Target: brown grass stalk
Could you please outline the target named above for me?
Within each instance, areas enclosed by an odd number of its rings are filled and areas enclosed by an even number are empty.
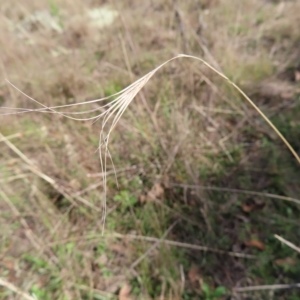
[[[32,112],[55,113],[73,120],[87,121],[92,120],[95,122],[102,118],[102,123],[99,140],[99,153],[101,169],[103,176],[104,197],[103,204],[103,230],[104,228],[106,213],[106,196],[107,192],[106,187],[106,179],[107,159],[113,161],[108,148],[110,135],[130,103],[152,77],[154,74],[171,61],[181,58],[186,58],[199,61],[223,79],[242,95],[245,100],[249,103],[274,131],[288,148],[300,165],[300,158],[296,152],[287,140],[270,120],[250,98],[233,82],[226,76],[219,71],[204,60],[198,57],[184,54],[180,54],[166,61],[121,91],[111,96],[90,101],[58,106],[49,107],[27,95],[11,83],[8,81],[9,84],[32,101],[42,106],[44,108],[36,109],[25,109],[13,110],[13,112],[9,112],[9,114],[16,114]],[[113,98],[115,99],[101,107],[80,112],[66,112],[61,110],[66,108],[100,102]],[[72,116],[92,113],[98,111],[102,112],[96,116],[79,118]],[[106,126],[109,126],[107,133],[104,133]]]

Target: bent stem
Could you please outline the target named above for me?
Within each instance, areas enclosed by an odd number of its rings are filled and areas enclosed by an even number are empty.
[[[179,58],[187,58],[196,60],[202,63],[234,87],[260,115],[280,138],[300,164],[300,158],[296,152],[287,140],[270,120],[248,96],[233,82],[226,76],[217,70],[204,60],[195,56],[183,54],[180,54],[166,61],[121,91],[110,96],[90,101],[65,105],[49,107],[27,95],[7,80],[10,85],[32,101],[42,106],[44,108],[34,109],[19,109],[11,108],[12,112],[2,114],[2,115],[13,114],[18,114],[32,112],[55,113],[73,120],[85,121],[92,120],[97,121],[101,118],[103,118],[99,139],[99,149],[98,147],[101,169],[103,176],[103,184],[104,192],[103,207],[102,232],[103,234],[105,224],[106,214],[107,180],[106,176],[107,160],[107,155],[112,162],[112,158],[108,148],[110,135],[130,103],[157,71],[170,62]],[[69,107],[77,106],[96,103],[113,98],[117,97],[107,104],[95,109],[88,110],[81,112],[63,112],[59,110]],[[84,118],[77,118],[70,116],[73,115],[85,114],[97,111],[104,111],[97,116]],[[106,135],[104,133],[105,127],[114,114],[114,117]],[[10,109],[6,107],[1,107],[5,109]],[[104,147],[104,152],[103,154],[102,147]]]

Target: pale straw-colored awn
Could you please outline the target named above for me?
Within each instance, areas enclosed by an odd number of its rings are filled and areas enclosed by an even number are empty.
[[[99,99],[66,105],[48,107],[38,101],[27,95],[7,80],[9,84],[29,99],[43,107],[39,109],[25,109],[2,107],[5,109],[10,109],[14,110],[13,112],[5,113],[1,115],[14,114],[18,114],[30,112],[56,113],[72,120],[85,121],[93,120],[95,122],[102,118],[102,123],[99,141],[99,153],[102,175],[103,173],[103,181],[104,193],[103,208],[102,231],[104,229],[106,214],[106,196],[107,192],[106,187],[106,176],[107,156],[112,160],[108,147],[110,135],[124,112],[128,106],[138,93],[158,70],[168,63],[179,58],[188,58],[197,60],[201,62],[226,81],[236,89],[261,116],[265,120],[281,139],[291,152],[300,164],[300,158],[290,144],[275,126],[257,106],[239,87],[228,78],[202,59],[191,55],[180,54],[163,63],[121,91],[113,95]],[[63,112],[58,110],[65,108],[96,103],[113,98],[116,98],[105,105],[92,109],[79,112]],[[99,115],[83,118],[74,117],[74,115],[81,115],[94,112],[102,111]],[[107,133],[106,135],[104,132],[105,127],[114,115]]]

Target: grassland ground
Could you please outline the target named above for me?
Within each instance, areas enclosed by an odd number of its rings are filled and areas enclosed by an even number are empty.
[[[102,234],[103,200],[105,195],[98,151],[101,122],[70,120],[59,114],[38,112],[18,113],[20,107],[28,110],[42,107],[7,83],[6,78],[23,92],[47,106],[66,105],[113,95],[162,63],[181,52],[202,58],[241,87],[286,137],[300,156],[300,1],[221,0],[209,1],[128,1],[13,0],[0,3],[0,107],[0,279],[10,284],[0,288],[0,299],[24,299],[21,293],[38,300],[67,299],[185,299],[299,299],[299,289],[277,289],[275,285],[300,283],[299,253],[274,238],[276,234],[299,246],[300,234],[300,170],[298,164],[273,131],[233,88],[201,63],[182,58],[171,62],[156,73],[129,106],[111,134],[109,148],[113,163],[108,159],[106,172],[107,184],[106,194],[107,212],[104,235]],[[79,106],[69,106],[68,111],[72,116],[95,117],[103,111],[98,102]],[[271,289],[236,292],[240,288],[272,284]],[[112,104],[109,99],[100,104]],[[88,114],[77,113],[89,110]]]

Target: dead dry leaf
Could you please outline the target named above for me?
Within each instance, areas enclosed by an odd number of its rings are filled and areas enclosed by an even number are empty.
[[[117,254],[125,255],[125,254],[127,250],[125,246],[120,244],[118,244],[114,243],[116,244],[112,244],[108,247],[113,251],[119,253]]]
[[[281,98],[285,99],[289,99],[293,98],[294,94],[294,92],[292,91],[288,92],[285,92],[281,94]]]
[[[247,247],[251,247],[256,248],[262,251],[265,249],[265,245],[260,241],[255,239],[252,239],[252,240],[245,242],[245,244]]]
[[[3,259],[1,263],[1,265],[2,265],[8,269],[11,270],[13,270],[15,265],[14,261],[10,259]]]
[[[139,199],[140,203],[144,204],[147,200],[147,196],[143,194],[139,197]]]
[[[248,213],[254,210],[255,206],[254,204],[249,204],[244,203],[241,207],[244,212],[247,213]]]
[[[79,191],[81,188],[81,184],[78,180],[74,178],[75,179],[72,179],[69,183],[70,187],[75,191]]]
[[[141,195],[140,198],[140,202],[143,203],[148,202],[152,202],[157,199],[162,199],[164,195],[164,187],[159,183],[155,183],[152,187],[148,192],[146,195]]]
[[[295,88],[290,82],[284,81],[275,80],[271,81],[267,80],[262,82],[259,87],[258,93],[262,96],[268,98],[274,97],[289,98],[293,96],[295,92]]]
[[[259,203],[253,202],[255,203],[249,203],[251,204],[245,203],[243,203],[241,207],[244,212],[246,213],[250,213],[250,212],[263,209],[265,205],[265,203]]]
[[[108,258],[106,254],[104,253],[102,254],[96,259],[95,263],[97,263],[99,265],[104,265],[108,262]]]
[[[157,198],[161,198],[164,194],[164,189],[161,184],[157,183],[156,182],[148,193],[148,198],[154,199],[153,200]]]
[[[297,264],[297,260],[295,258],[287,257],[288,258],[279,259],[275,260],[275,264],[278,266],[285,267],[291,267],[296,265]]]
[[[119,298],[117,299],[122,300],[130,300],[130,293],[132,288],[131,287],[128,283],[125,283],[120,290],[119,294]]]
[[[194,265],[192,265],[188,273],[188,277],[192,285],[195,286],[199,281],[201,279],[200,274],[200,268],[198,266]]]
[[[295,80],[296,82],[300,82],[300,71],[295,71]]]

